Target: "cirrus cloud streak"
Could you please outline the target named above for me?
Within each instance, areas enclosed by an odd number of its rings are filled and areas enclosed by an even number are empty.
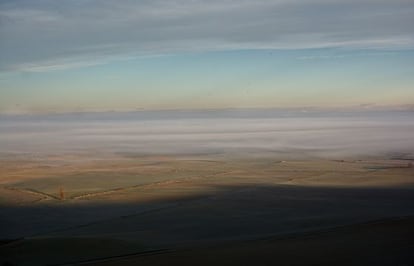
[[[46,71],[100,64],[142,56],[179,53],[248,49],[300,49],[334,47],[346,48],[403,49],[414,47],[414,34],[411,27],[414,23],[414,2],[405,0],[386,1],[382,0],[341,1],[311,0],[238,1],[226,0],[204,1],[200,0],[184,1],[147,0],[135,1],[124,0],[120,1],[99,0],[77,1],[61,1],[43,0],[39,1],[18,0],[0,2],[0,71]]]

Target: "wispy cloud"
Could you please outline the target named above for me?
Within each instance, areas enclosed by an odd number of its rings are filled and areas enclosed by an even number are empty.
[[[114,60],[143,56],[185,52],[244,49],[294,49],[332,47],[390,49],[414,48],[414,34],[412,30],[414,23],[414,2],[407,0],[362,0],[358,1],[332,0],[296,0],[252,1],[214,0],[210,1],[196,0],[184,0],[168,1],[164,0],[118,1],[101,0],[77,1],[63,1],[43,0],[37,1],[17,0],[0,2],[0,71],[46,71],[105,63]]]
[[[372,57],[379,56],[394,56],[399,54],[398,52],[392,51],[382,51],[376,50],[372,52],[367,52],[364,50],[363,52],[355,53],[350,53],[330,54],[316,54],[300,56],[295,59],[302,60],[329,60],[344,59],[352,57],[352,58],[357,57],[367,57],[374,56]]]

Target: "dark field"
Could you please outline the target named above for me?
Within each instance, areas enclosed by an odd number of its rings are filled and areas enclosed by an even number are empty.
[[[95,156],[74,155],[41,157],[21,156],[3,156],[0,180],[0,236],[3,240],[0,248],[1,260],[4,265],[141,265],[349,265],[413,265],[414,171],[410,157],[396,158],[345,160],[297,160],[281,161],[268,156],[251,158],[198,155],[194,156],[142,156],[129,155]]]

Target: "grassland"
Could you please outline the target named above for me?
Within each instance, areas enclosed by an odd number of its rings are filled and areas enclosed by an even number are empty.
[[[358,264],[352,257],[362,247],[370,246],[358,265],[373,263],[377,265],[397,265],[390,262],[413,263],[409,254],[413,247],[414,188],[414,170],[410,156],[382,158],[366,158],[335,160],[282,160],[273,156],[229,157],[217,155],[145,156],[130,154],[72,154],[43,156],[23,155],[15,156],[1,155],[0,162],[0,262],[11,265],[56,265],[68,263],[79,263],[103,265],[146,265],[199,264],[208,265],[215,264],[238,265],[245,261],[286,265],[307,265],[311,262],[320,265],[331,265],[338,262],[320,250],[327,250],[338,258],[351,256],[342,265]],[[374,259],[375,252],[382,252],[382,260]],[[297,253],[305,259],[299,260],[294,258]],[[212,257],[209,261],[200,258]],[[393,251],[390,246],[398,247]]]

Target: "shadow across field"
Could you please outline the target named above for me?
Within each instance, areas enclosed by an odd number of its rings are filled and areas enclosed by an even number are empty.
[[[414,188],[346,188],[282,185],[249,184],[205,186],[199,193],[187,193],[186,188],[172,185],[160,188],[156,197],[141,201],[139,195],[131,196],[139,191],[130,190],[128,195],[135,200],[127,201],[108,197],[99,199],[56,201],[52,201],[26,206],[2,206],[0,211],[0,238],[5,239],[22,239],[18,241],[5,244],[0,247],[0,257],[17,265],[40,265],[64,263],[109,256],[114,256],[143,251],[162,249],[178,249],[211,247],[246,241],[265,239],[328,229],[340,226],[414,215]],[[363,241],[356,236],[355,241]],[[125,248],[116,248],[124,245]]]

